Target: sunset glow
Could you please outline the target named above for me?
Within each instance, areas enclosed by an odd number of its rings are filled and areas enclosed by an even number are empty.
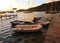
[[[59,1],[57,0],[46,0],[47,2],[47,3],[55,1]]]
[[[12,1],[8,0],[0,0],[0,11],[11,10],[10,2]]]
[[[0,11],[11,11],[13,9],[11,8],[23,9],[28,9],[28,8],[37,6],[47,2],[57,1],[55,0],[0,0]]]
[[[23,8],[25,9],[29,8],[25,5],[22,5],[22,3],[15,2],[18,0],[0,0],[0,11],[11,11],[13,9],[11,8],[23,9]],[[20,1],[21,1],[22,0],[20,0]]]

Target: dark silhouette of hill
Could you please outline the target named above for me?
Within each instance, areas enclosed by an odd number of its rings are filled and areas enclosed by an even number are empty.
[[[25,9],[20,9],[18,10],[17,11],[17,12],[26,11]]]
[[[56,1],[54,2],[46,3],[36,7],[30,8],[26,11],[40,11],[51,12],[55,12],[53,13],[58,12],[60,11],[60,1]]]

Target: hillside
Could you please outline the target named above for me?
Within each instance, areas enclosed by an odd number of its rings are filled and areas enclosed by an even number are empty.
[[[51,12],[51,11],[54,12],[59,12],[60,10],[60,1],[56,1],[54,2],[43,4],[39,6],[28,9],[28,11],[40,11]]]

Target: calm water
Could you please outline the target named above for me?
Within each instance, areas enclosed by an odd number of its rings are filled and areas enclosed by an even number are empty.
[[[0,20],[0,43],[4,42],[5,40],[9,39],[10,42],[11,39],[11,35],[12,37],[11,33],[12,35],[11,26],[10,22],[14,19],[7,19],[9,20],[2,19],[4,20]]]
[[[11,26],[10,21],[12,21],[12,19],[8,19],[10,20],[6,20],[0,21],[0,43],[33,43],[35,41],[37,42],[35,43],[39,42],[40,38],[41,40],[40,33],[39,34],[35,33],[30,34],[32,33],[28,33],[24,34],[26,33],[21,34],[17,34],[13,32]]]
[[[14,18],[10,19],[4,20],[6,19],[2,20],[0,20],[0,43],[42,43],[43,40],[42,39],[41,33],[37,32],[39,33],[29,33],[17,34],[13,32],[11,26],[10,22],[16,20],[16,18]]]

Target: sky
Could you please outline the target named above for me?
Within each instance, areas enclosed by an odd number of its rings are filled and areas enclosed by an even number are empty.
[[[44,3],[52,2],[52,0],[5,0],[0,0],[0,11],[5,11],[12,10],[12,8],[23,9],[29,9],[27,8],[38,6]],[[57,1],[55,0],[53,0],[53,1]]]

